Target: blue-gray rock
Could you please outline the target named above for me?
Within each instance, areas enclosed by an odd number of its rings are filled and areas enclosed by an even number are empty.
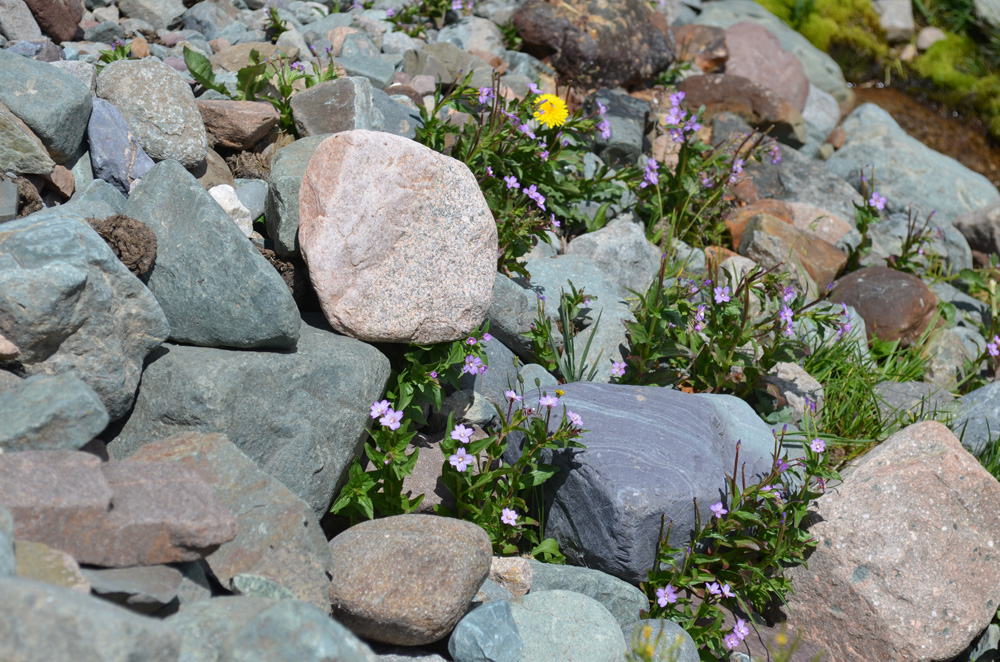
[[[518,370],[515,364],[515,354],[495,338],[489,342],[485,344],[486,355],[489,368],[485,374],[473,375],[463,375],[460,381],[460,388],[472,390],[482,395],[491,403],[490,410],[494,403],[506,412],[508,401],[503,393],[510,389],[519,391],[518,380]]]
[[[96,94],[96,84],[97,70],[94,64],[77,60],[61,60],[50,63],[52,65],[74,76],[82,82],[83,82],[92,95]]]
[[[233,18],[223,10],[221,5],[210,2],[202,2],[194,5],[181,15],[181,23],[185,29],[195,30],[201,33],[206,40],[210,41],[220,36],[220,29],[234,22]]]
[[[293,348],[298,338],[299,315],[291,293],[278,273],[246,238],[232,220],[195,178],[176,161],[164,161],[152,168],[134,189],[124,212],[148,225],[157,236],[157,259],[148,281],[148,287],[156,297],[171,324],[171,340],[198,345],[245,348]]]
[[[251,219],[255,220],[261,217],[265,211],[265,206],[268,190],[268,185],[266,181],[257,179],[238,179],[236,182],[236,193],[239,200],[250,212]]]
[[[14,522],[12,517],[6,509],[0,507],[0,579],[15,576],[16,568],[16,562],[14,550]]]
[[[703,522],[711,516],[709,506],[726,496],[725,474],[732,472],[738,441],[740,462],[749,481],[770,471],[774,439],[770,429],[745,402],[732,396],[682,393],[671,389],[578,382],[564,385],[560,405],[580,415],[586,430],[581,439],[587,450],[554,453],[551,462],[566,474],[546,494],[550,507],[546,522],[545,537],[555,537],[567,558],[574,564],[600,570],[636,585],[645,580],[656,550],[662,515],[674,521],[671,544],[682,548],[695,521],[692,499],[697,497]]]
[[[981,660],[984,662],[991,659],[996,660],[998,647],[1000,644],[1000,627],[996,624],[991,623],[987,628],[969,647],[957,660],[964,662],[967,660],[974,662]]]
[[[896,211],[889,214],[869,229],[869,235],[872,241],[872,252],[861,262],[866,266],[884,266],[889,256],[901,254],[903,242],[909,231],[910,221],[908,213]],[[944,258],[948,268],[953,273],[972,267],[972,255],[970,247],[962,233],[949,223],[934,216],[928,226],[930,241],[924,248]],[[917,224],[918,233],[927,216],[916,218]],[[917,257],[918,263],[923,264],[925,269],[929,264],[927,258]]]
[[[542,563],[529,558],[532,573],[531,592],[558,590],[565,590],[586,595],[604,605],[622,627],[636,622],[640,616],[640,611],[649,609],[649,601],[644,593],[634,586],[623,580],[598,570],[567,565],[558,565]]]
[[[421,123],[420,112],[397,101],[381,90],[373,88],[372,95],[374,106],[384,115],[384,131],[412,139],[415,137],[415,130]]]
[[[97,78],[97,95],[111,102],[122,114],[139,143],[153,160],[176,159],[188,168],[194,168],[202,164],[206,158],[207,140],[204,124],[190,87],[176,70],[154,59],[146,58],[141,60],[119,60],[106,65]]]
[[[974,172],[953,159],[937,152],[907,134],[886,111],[867,102],[855,109],[842,123],[845,134],[844,144],[826,163],[827,168],[859,189],[861,176],[870,177],[869,166],[874,166],[875,189],[887,199],[886,208],[891,212],[906,213],[912,203],[914,213],[922,219],[932,211],[936,212],[932,222],[944,226],[951,224],[952,219],[1000,200],[1000,192],[982,175]]]
[[[611,378],[611,367],[613,361],[622,361],[627,351],[627,338],[623,321],[633,319],[630,308],[625,302],[626,290],[609,276],[591,258],[580,255],[562,255],[528,260],[525,265],[531,276],[530,286],[533,291],[544,296],[546,300],[545,314],[555,321],[559,319],[560,291],[570,292],[570,282],[579,290],[584,289],[585,293],[596,297],[586,312],[587,326],[574,337],[574,345],[578,364],[590,371],[591,366],[597,365],[594,381],[608,382]],[[582,355],[592,335],[593,339],[585,361]]]
[[[0,180],[0,223],[15,219],[19,210],[19,195],[17,186],[13,180],[9,179]]]
[[[166,565],[155,565],[126,568],[82,568],[81,573],[90,583],[92,592],[111,602],[118,604],[138,613],[153,614],[170,607],[176,608],[178,601],[178,593],[184,577],[179,570]]]
[[[392,84],[395,72],[395,62],[396,56],[379,56],[341,56],[336,58],[336,63],[343,68],[347,76],[367,79],[375,90],[381,90]]]
[[[297,349],[288,353],[242,352],[166,344],[162,353],[147,366],[134,410],[118,437],[108,445],[117,458],[129,457],[142,445],[181,431],[224,432],[243,452],[309,504],[317,515],[322,516],[346,477],[348,467],[362,447],[371,402],[381,396],[389,375],[388,359],[370,345],[333,333],[325,323],[313,318],[303,325]]]
[[[77,152],[82,142],[91,110],[91,93],[82,82],[74,76],[48,64],[12,54],[0,49],[0,102],[25,123],[42,142],[56,163],[63,163]]]
[[[604,161],[616,167],[634,165],[642,154],[643,145],[650,108],[648,102],[632,97],[622,89],[601,89],[590,95],[585,101],[584,110],[586,114],[596,114],[601,103],[606,109],[606,118],[610,126],[610,136],[607,140],[595,133],[593,151]]]
[[[125,33],[118,21],[108,21],[103,21],[95,26],[88,28],[84,31],[84,40],[86,41],[107,44],[111,44],[116,40],[120,40],[124,39]]]
[[[541,397],[542,392],[546,390],[550,391],[558,386],[558,380],[540,365],[531,363],[524,366],[521,370],[520,375],[524,380],[524,385],[525,393],[531,392],[534,397]]]
[[[122,417],[130,408],[146,355],[166,338],[170,329],[163,312],[149,291],[129,272],[95,231],[67,205],[0,225],[0,333],[22,350],[19,359],[29,374],[58,374],[71,370],[99,395],[112,420]]]
[[[495,279],[492,301],[487,315],[490,323],[490,333],[523,359],[529,357],[532,350],[532,343],[524,334],[528,333],[537,316],[538,297],[534,291],[498,272]]]
[[[176,23],[186,10],[182,0],[118,0],[117,4],[123,16],[135,19],[140,19],[150,24],[154,29],[159,30],[165,29]]]
[[[479,51],[491,53],[502,59],[505,58],[506,52],[503,36],[496,23],[491,20],[477,16],[466,16],[442,28],[437,35],[437,42],[449,42],[466,52]]]
[[[644,294],[659,272],[661,251],[646,239],[645,231],[641,222],[637,222],[630,213],[616,218],[599,230],[581,235],[571,241],[566,251],[566,255],[579,255],[588,257],[623,289],[635,291]]]
[[[937,281],[929,284],[930,289],[937,295],[940,301],[954,305],[958,313],[956,321],[958,326],[964,326],[972,329],[989,328],[992,318],[989,305],[982,301],[973,297],[944,281]]]
[[[335,28],[344,27],[350,27],[353,22],[354,14],[345,12],[341,13],[334,12],[324,17],[310,23],[304,27],[303,35],[307,41],[313,46],[318,39],[324,39],[329,31]],[[316,50],[320,50],[318,46]]]
[[[74,214],[83,217],[105,218],[112,215],[124,212],[126,198],[110,184],[100,179],[96,179],[77,189],[69,202],[61,207],[62,211],[72,210]]]
[[[510,603],[505,600],[498,600],[484,603],[466,614],[456,626],[449,639],[448,650],[455,662],[520,662],[523,645],[511,609]]]
[[[232,597],[226,596],[201,601],[184,606],[176,613],[167,617],[164,622],[179,634],[180,642],[180,662],[218,662],[226,657],[234,637],[246,623],[275,604],[273,601],[261,598],[238,596]]]
[[[726,29],[739,22],[748,21],[761,25],[773,33],[780,43],[782,48],[795,54],[803,64],[806,75],[813,84],[832,95],[839,102],[848,102],[853,98],[840,68],[830,56],[814,46],[803,36],[753,0],[726,0],[722,1],[706,3],[702,12],[695,21],[699,24],[716,26]]]
[[[75,191],[94,181],[93,169],[91,163],[89,150],[74,156],[66,165],[73,177]]]
[[[626,641],[629,645],[636,644],[642,645],[648,642],[654,645],[652,659],[667,662],[699,662],[700,658],[697,646],[689,634],[675,622],[665,619],[647,619],[626,625],[622,628]],[[648,640],[644,637],[643,630],[647,627],[651,628]]]
[[[250,28],[240,21],[233,21],[221,27],[217,33],[217,37],[226,40],[232,45],[244,43],[268,41],[266,34],[263,30],[255,30]]]
[[[885,421],[893,421],[900,417],[905,421],[911,417],[915,420],[937,420],[949,414],[955,409],[956,401],[948,390],[932,383],[922,381],[910,382],[883,381],[875,385],[874,389],[880,414]]]
[[[103,431],[109,420],[107,412],[99,396],[71,371],[57,375],[35,375],[22,381],[15,387],[0,393],[0,451],[53,450],[78,450]]]
[[[12,41],[42,39],[42,33],[30,10],[23,0],[0,0],[0,35]]]
[[[331,134],[323,134],[300,139],[276,152],[271,164],[265,208],[265,222],[268,236],[273,239],[275,246],[274,250],[280,257],[299,256],[298,230],[299,220],[299,191],[305,171],[313,154],[320,143]]]
[[[499,600],[511,600],[514,596],[508,589],[487,578],[480,587],[472,603],[484,603]]]
[[[64,587],[54,586],[26,579],[0,579],[0,593],[5,597],[0,603],[0,660],[92,660],[96,662],[113,662],[119,660],[134,662],[177,662],[181,639],[172,628],[158,620],[138,615],[126,609]]]
[[[274,580],[258,575],[244,573],[233,576],[230,580],[229,588],[234,594],[250,597],[264,598],[275,601],[286,600],[297,600],[295,594]]]
[[[381,112],[376,108],[372,99],[372,83],[365,77],[347,77],[321,83],[293,97],[291,103],[296,129],[301,136],[315,136],[321,134],[329,134],[356,129],[379,131],[384,129],[384,118]]]
[[[184,562],[171,565],[182,574],[182,580],[177,592],[178,602],[181,608],[198,601],[205,601],[211,598],[213,594],[212,586],[206,574],[207,563],[203,560],[195,562]]]
[[[128,195],[132,182],[142,178],[155,164],[139,144],[122,115],[114,105],[102,98],[94,98],[93,109],[88,126],[88,136],[90,147],[90,159],[94,174],[99,178],[111,184],[123,194]]]
[[[958,413],[949,426],[962,442],[964,447],[977,456],[983,452],[987,445],[1000,438],[1000,382],[993,382],[970,392],[959,399],[956,409]]]
[[[49,155],[41,141],[21,119],[0,102],[0,172],[10,172],[22,174],[37,174],[46,175],[51,173],[56,164]],[[6,179],[13,187],[14,195],[13,199],[15,217],[17,200],[16,185]],[[9,215],[10,202],[4,205]],[[10,220],[13,216],[2,220]]]
[[[560,590],[529,593],[523,597],[510,601],[512,614],[523,643],[522,662],[623,662],[626,650],[626,642],[620,626],[608,610],[598,602],[582,594]]]
[[[368,646],[346,628],[315,606],[299,601],[282,601],[262,612],[248,622],[235,634],[227,659],[233,662],[326,662],[330,660],[341,662],[376,662],[377,658]]]

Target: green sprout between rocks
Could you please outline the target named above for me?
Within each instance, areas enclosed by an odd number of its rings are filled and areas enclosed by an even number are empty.
[[[571,292],[560,291],[558,329],[561,335],[561,342],[557,341],[556,334],[552,327],[552,319],[545,313],[546,298],[539,293],[537,315],[527,335],[532,341],[536,360],[550,372],[557,373],[565,383],[580,381],[592,381],[598,370],[598,362],[603,351],[590,362],[589,370],[587,361],[593,338],[602,315],[601,312],[590,328],[590,334],[581,354],[577,358],[576,335],[583,328],[584,312],[597,297],[587,295],[583,288],[577,289],[572,282],[568,282]]]

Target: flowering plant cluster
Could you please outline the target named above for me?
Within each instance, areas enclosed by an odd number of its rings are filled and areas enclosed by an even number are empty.
[[[671,107],[659,130],[679,146],[676,165],[668,165],[644,156],[641,180],[637,173],[630,181],[630,187],[638,199],[637,213],[646,222],[647,236],[652,242],[670,249],[675,238],[697,247],[719,244],[724,226],[720,219],[724,210],[723,201],[730,187],[740,181],[747,161],[768,156],[774,164],[781,162],[781,154],[776,144],[757,133],[730,140],[713,147],[703,142],[700,136],[702,110],[690,114],[683,106],[685,93],[678,91],[669,96]]]
[[[523,395],[509,389],[506,393],[508,404],[506,412],[497,408],[503,424],[496,433],[474,441],[472,429],[460,424],[456,426],[449,416],[446,435],[440,446],[446,458],[442,468],[442,480],[454,497],[455,507],[434,506],[437,513],[473,521],[489,533],[496,554],[527,552],[544,559],[563,560],[554,539],[542,539],[542,500],[537,497],[543,484],[557,472],[557,468],[543,462],[543,451],[554,452],[585,448],[578,440],[583,432],[584,422],[580,416],[564,407],[561,415],[557,413],[562,392],[557,390],[555,395],[541,394],[536,408],[528,406]],[[508,452],[508,446],[521,436],[518,453]]]
[[[635,320],[626,322],[630,352],[624,361],[613,362],[613,372],[619,383],[646,385],[671,385],[696,392],[729,393],[747,399],[756,391],[763,391],[762,379],[777,361],[795,361],[807,348],[796,331],[796,324],[805,318],[826,328],[835,329],[840,337],[851,330],[846,310],[822,311],[816,308],[817,300],[807,303],[804,295],[785,285],[774,269],[754,268],[735,281],[728,272],[722,272],[725,282],[714,282],[710,279],[692,280],[675,277],[667,279],[668,258],[664,254],[658,277],[644,294],[633,292],[638,298],[633,313]]]
[[[449,10],[461,16],[470,14],[475,5],[475,0],[407,0],[402,9],[398,10],[391,8],[385,10],[386,19],[394,25],[395,29],[415,38],[426,37],[428,28],[439,29],[444,22],[446,14]]]
[[[669,618],[683,626],[699,646],[721,656],[740,647],[753,628],[752,616],[783,600],[792,587],[783,572],[786,567],[802,564],[816,543],[804,526],[809,509],[825,491],[827,482],[841,479],[836,471],[828,466],[825,441],[817,438],[804,448],[802,457],[791,460],[783,450],[783,434],[776,434],[771,472],[757,483],[747,484],[745,468],[739,464],[740,441],[736,445],[733,473],[726,476],[727,498],[711,505],[704,514],[695,499],[696,524],[693,534],[678,545],[671,538],[673,523],[662,526],[655,564],[643,586],[651,602],[650,615],[655,618]],[[724,607],[735,614],[742,614],[729,632],[722,631]]]
[[[123,60],[130,59],[131,55],[131,42],[125,42],[116,38],[111,42],[112,50],[101,50],[97,67],[99,72],[103,66],[117,60]]]
[[[444,384],[456,388],[462,374],[483,374],[488,369],[484,345],[492,340],[486,324],[477,334],[461,340],[429,346],[411,345],[392,372],[387,398],[372,404],[370,414],[374,422],[364,449],[368,465],[367,471],[359,458],[349,468],[349,479],[331,508],[332,512],[348,516],[353,524],[362,517],[372,519],[377,515],[386,516],[412,512],[422,502],[423,494],[411,499],[402,493],[403,479],[412,473],[418,457],[418,449],[408,447],[418,429],[426,422],[425,408],[441,409]]]
[[[476,177],[497,223],[499,240],[498,271],[528,275],[518,259],[530,250],[536,241],[550,241],[546,230],[558,230],[564,223],[585,224],[585,216],[574,203],[621,196],[622,190],[611,178],[588,180],[582,176],[587,137],[599,130],[602,116],[584,117],[579,109],[572,114],[563,98],[553,94],[544,94],[534,84],[522,100],[500,84],[499,74],[495,74],[491,86],[471,87],[471,72],[446,94],[436,93],[433,110],[421,109],[422,125],[416,129],[416,141],[466,163]]]

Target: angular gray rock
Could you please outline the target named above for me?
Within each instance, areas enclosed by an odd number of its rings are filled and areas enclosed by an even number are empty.
[[[522,358],[529,358],[533,348],[531,340],[524,335],[529,331],[537,315],[538,298],[536,293],[521,284],[498,272],[495,277],[493,296],[488,314],[491,334]]]
[[[455,662],[520,662],[523,646],[510,605],[506,600],[495,600],[483,604],[469,612],[456,626],[449,639],[448,650]]]
[[[123,606],[138,613],[153,614],[169,607],[175,608],[178,603],[178,593],[183,581],[183,575],[179,570],[165,565],[155,565],[126,568],[84,568],[80,571],[89,582],[93,592],[106,600]]]
[[[42,143],[26,124],[5,106],[0,102],[0,170],[13,173],[46,175],[52,172],[55,164]],[[15,187],[13,200],[16,206],[16,185],[10,182]]]
[[[234,637],[246,623],[275,604],[273,601],[261,598],[237,596],[224,596],[201,601],[185,606],[178,612],[167,617],[164,622],[178,633],[180,641],[180,659],[186,662],[217,662],[227,655]]]
[[[586,114],[597,113],[599,108],[598,104],[602,104],[606,110],[606,116],[610,129],[610,137],[605,139],[595,132],[593,152],[605,162],[616,167],[626,167],[634,165],[642,154],[650,108],[648,103],[629,95],[622,89],[601,89],[587,98],[584,108]]]
[[[176,22],[185,11],[183,0],[120,0],[117,4],[122,15],[134,19],[139,19],[148,23],[155,29],[159,30],[168,28]]]
[[[132,416],[108,447],[117,458],[129,457],[145,444],[179,432],[221,432],[269,474],[307,502],[318,517],[323,515],[346,477],[349,464],[361,450],[369,418],[369,405],[383,393],[389,374],[389,361],[372,346],[334,333],[315,318],[309,318],[317,325],[303,324],[299,345],[294,353],[246,352],[168,344],[147,367]]]
[[[21,350],[20,360],[29,374],[57,374],[71,370],[100,396],[112,420],[122,417],[131,406],[145,357],[166,338],[170,330],[166,318],[152,295],[125,267],[83,217],[70,211],[71,204],[51,210],[45,210],[0,226],[0,333]]]
[[[294,593],[277,582],[266,577],[245,573],[232,576],[228,588],[236,595],[261,598],[278,601],[283,600],[293,600],[297,599]]]
[[[299,317],[296,305],[283,279],[249,241],[198,181],[175,160],[156,164],[133,190],[125,209],[125,214],[146,223],[157,235],[157,258],[147,284],[171,322],[171,340],[199,345],[245,348],[293,348],[298,338]]]
[[[30,10],[23,0],[0,0],[0,34],[10,41],[27,40],[38,40],[42,38],[42,33]]]
[[[748,480],[771,471],[774,440],[771,430],[744,402],[732,396],[684,393],[670,389],[580,382],[565,385],[560,404],[581,416],[586,431],[580,440],[587,448],[583,451],[554,453],[551,462],[566,474],[559,484],[547,490],[548,513],[545,534],[558,540],[561,550],[573,564],[596,569],[635,584],[645,580],[657,547],[661,516],[674,520],[672,544],[682,548],[695,520],[692,499],[697,496],[703,522],[712,515],[708,508],[725,494],[725,475],[732,472],[738,441],[740,461]]]
[[[558,590],[570,591],[585,595],[601,603],[614,617],[621,627],[634,623],[640,618],[640,611],[649,609],[649,601],[645,594],[633,585],[621,579],[595,569],[565,565],[548,564],[529,559],[532,573],[531,592]]]
[[[306,169],[315,150],[330,134],[323,134],[300,139],[277,151],[271,163],[265,207],[265,222],[268,235],[275,241],[275,252],[283,258],[299,254],[298,232],[299,220],[299,192]]]
[[[0,660],[93,660],[97,662],[112,662],[126,659],[132,662],[176,662],[180,651],[180,637],[171,627],[158,620],[137,615],[123,608],[67,588],[53,586],[26,579],[0,579],[0,593],[5,597],[0,603]]]
[[[623,661],[627,647],[621,628],[609,611],[598,602],[584,595],[568,591],[555,590],[535,592],[510,601],[513,618],[523,642],[522,662],[617,662]]]
[[[661,256],[661,251],[646,239],[644,228],[630,213],[616,218],[599,230],[581,235],[571,241],[566,251],[566,255],[579,255],[588,257],[621,288],[644,293],[658,273]]]
[[[213,574],[223,586],[229,586],[233,577],[242,574],[253,574],[268,578],[288,588],[299,598],[326,610],[329,606],[326,590],[332,563],[325,539],[316,517],[305,503],[277,481],[266,474],[222,434],[181,433],[144,446],[124,464],[164,461],[176,462],[200,475],[211,486],[217,500],[237,517],[237,536],[207,556],[206,561]]]
[[[121,113],[110,102],[96,97],[93,101],[93,109],[88,126],[88,136],[90,148],[90,159],[95,176],[111,184],[122,193],[127,196],[133,182],[143,177],[155,164],[139,144]]]
[[[989,444],[1000,438],[1000,382],[993,382],[970,392],[958,399],[955,409],[956,415],[948,426],[961,441],[963,446],[975,455],[981,454]]]
[[[0,393],[0,451],[51,450],[78,450],[103,431],[109,420],[107,412],[99,396],[71,371],[57,375],[34,375],[22,381],[16,386]]]
[[[291,101],[291,106],[297,131],[302,137],[323,134],[329,134],[356,129],[383,131],[385,124],[384,115],[375,107],[372,97],[372,83],[366,78],[355,76],[324,82],[294,96]]]
[[[90,92],[81,81],[72,75],[46,63],[19,56],[0,50],[0,100],[37,135],[57,163],[64,163],[76,153],[82,143],[92,105]]]
[[[149,58],[139,60],[120,60],[110,63],[101,71],[97,81],[97,95],[109,101],[120,111],[138,142],[153,160],[176,159],[187,168],[194,168],[202,164],[206,158],[207,140],[205,128],[191,89],[178,72],[162,62]]]
[[[645,619],[632,624],[624,625],[622,629],[627,644],[631,645],[635,643],[644,644],[648,642],[654,645],[654,654],[653,659],[674,662],[699,662],[700,658],[697,646],[689,634],[681,626],[674,622],[666,619]],[[643,631],[646,627],[650,628],[648,641],[644,635]]]

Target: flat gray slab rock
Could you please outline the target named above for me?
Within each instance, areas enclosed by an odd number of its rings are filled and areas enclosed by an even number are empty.
[[[523,642],[523,651],[519,662],[625,662],[626,642],[620,626],[608,610],[596,600],[581,594],[562,590],[531,592],[526,596],[510,601],[513,618]]]
[[[147,283],[171,323],[171,340],[204,346],[293,349],[298,338],[299,315],[291,293],[278,273],[247,239],[201,184],[176,161],[164,161],[153,167],[131,193],[124,214],[142,221],[153,230],[157,238],[157,258]]]
[[[350,463],[361,450],[370,418],[369,405],[382,394],[389,376],[389,360],[372,346],[337,334],[325,328],[304,323],[296,352],[249,352],[168,344],[146,369],[135,408],[118,436],[108,446],[118,459],[131,456],[145,444],[181,432],[224,433],[264,471],[281,482],[310,505],[313,512],[321,518],[346,476]]]
[[[317,519],[307,505],[276,480],[268,476],[222,434],[185,433],[145,445],[126,463],[164,460],[177,462],[199,474],[210,484],[217,499],[237,518],[238,535],[206,557],[209,567],[223,585],[227,587],[234,576],[245,573],[267,577],[291,590],[298,598],[325,609],[330,605],[325,593],[332,561]]]
[[[72,372],[53,376],[36,375],[23,380],[13,388],[0,392],[0,451],[47,450],[78,450],[103,431],[109,420],[106,410],[98,395]]]
[[[141,616],[95,597],[84,595],[67,588],[53,586],[25,579],[0,579],[0,593],[5,597],[0,603],[0,660],[92,660],[96,662],[115,662],[126,659],[132,662],[177,662],[180,651],[180,637],[171,627],[156,619]]]
[[[681,393],[672,389],[579,382],[562,386],[565,393],[558,404],[580,415],[586,431],[580,440],[587,450],[556,453],[552,462],[567,474],[558,484],[546,492],[552,504],[546,521],[546,536],[556,538],[564,555],[574,564],[603,571],[636,585],[645,579],[655,553],[662,514],[675,522],[673,545],[682,548],[684,537],[694,527],[695,515],[692,499],[697,496],[703,522],[712,515],[708,507],[720,500],[725,492],[725,475],[732,472],[737,441],[741,442],[739,458],[748,478],[770,472],[774,440],[771,430],[746,403],[732,396]]]
[[[170,329],[167,320],[152,294],[131,274],[102,239],[85,221],[85,217],[69,211],[73,203],[0,225],[0,333],[20,349],[19,359],[29,374],[58,374],[71,370],[99,395],[112,421],[123,416],[131,406],[146,355],[166,338]]]
[[[195,168],[204,162],[207,152],[207,140],[205,128],[191,89],[177,71],[157,60],[147,58],[140,60],[118,60],[107,65],[97,78],[97,96],[109,101],[121,112],[139,143],[153,160],[175,159],[188,168]]]
[[[640,610],[649,610],[649,601],[642,591],[625,581],[595,569],[566,565],[548,564],[529,559],[532,575],[531,590],[535,592],[551,590],[565,590],[583,594],[596,600],[605,606],[612,614],[622,627],[639,620]]]
[[[178,601],[178,593],[183,581],[183,575],[179,570],[165,565],[114,569],[85,568],[80,571],[89,582],[93,592],[111,602],[122,605],[139,613],[152,614]]]
[[[83,141],[92,105],[90,90],[76,77],[47,63],[30,59],[0,49],[0,101],[31,128],[48,150],[53,159],[58,163],[64,163],[75,154]]]
[[[299,254],[298,230],[299,224],[299,192],[303,178],[311,158],[316,149],[330,134],[322,134],[302,138],[278,150],[272,159],[265,203],[265,223],[268,234],[275,242],[275,251],[279,256],[286,257]]]

